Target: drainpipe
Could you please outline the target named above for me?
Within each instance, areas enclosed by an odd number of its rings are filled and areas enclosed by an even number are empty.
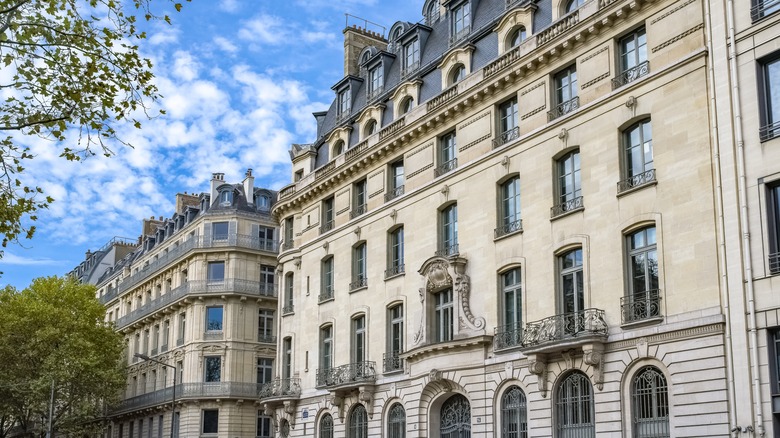
[[[729,404],[729,430],[737,426],[736,411],[735,389],[731,323],[730,308],[730,292],[728,282],[728,277],[725,236],[725,225],[720,153],[719,130],[715,88],[714,56],[712,30],[712,19],[709,1],[704,1],[705,20],[707,31],[705,35],[708,54],[708,84],[710,99],[709,109],[712,128],[711,133],[714,163],[714,171],[715,195],[718,231],[717,236],[718,241],[721,297],[726,322],[725,327],[725,348],[727,379],[727,389]]]
[[[736,55],[736,45],[734,21],[734,9],[733,0],[728,0],[726,15],[729,41],[728,58],[732,87],[732,109],[734,116],[735,137],[737,144],[737,154],[736,159],[738,179],[739,216],[743,245],[743,280],[745,284],[748,302],[749,328],[749,345],[754,398],[753,403],[755,414],[756,429],[759,436],[765,436],[763,421],[761,390],[761,379],[758,367],[757,328],[751,255],[750,229],[748,222],[748,210],[747,203],[744,140],[742,129],[741,104]]]

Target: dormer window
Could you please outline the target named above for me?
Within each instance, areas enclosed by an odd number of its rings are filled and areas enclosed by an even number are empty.
[[[450,85],[453,85],[458,82],[465,78],[466,74],[466,67],[462,64],[458,64],[452,71],[450,78]]]
[[[383,68],[382,64],[380,64],[369,70],[368,97],[369,100],[372,99],[382,92],[383,88]]]
[[[256,204],[258,210],[265,211],[266,211],[270,210],[270,197],[266,195],[256,195],[255,198],[255,206]]]
[[[219,193],[219,202],[220,206],[228,206],[232,205],[233,201],[233,191],[229,189],[225,190],[224,190]]]
[[[569,0],[566,4],[565,13],[567,14],[572,12],[579,8],[584,2],[584,0]]]
[[[469,33],[471,28],[470,3],[467,1],[452,9],[452,24],[451,43],[459,41]]]
[[[338,112],[339,116],[344,116],[349,114],[351,105],[350,98],[350,89],[345,89],[338,94]]]
[[[438,0],[434,0],[429,4],[425,14],[426,18],[427,24],[430,25],[438,21],[439,15],[439,10],[440,6]]]
[[[398,115],[403,115],[409,112],[413,107],[414,103],[414,99],[412,97],[408,97],[401,103],[400,108],[400,114]]]
[[[366,138],[372,135],[376,132],[377,123],[373,118],[366,123],[366,126],[364,130],[364,138]]]
[[[510,47],[515,47],[521,44],[526,38],[526,29],[524,26],[520,26],[511,34],[510,41]]]
[[[403,67],[404,67],[402,76],[406,76],[418,69],[420,65],[420,44],[419,39],[414,39],[414,40],[403,46],[404,63]]]

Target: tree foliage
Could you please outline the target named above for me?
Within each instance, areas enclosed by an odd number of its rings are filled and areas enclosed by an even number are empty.
[[[170,23],[169,16],[157,17],[150,12],[150,0],[0,0],[0,132],[0,231],[3,246],[22,238],[31,238],[35,230],[34,225],[25,225],[35,220],[37,211],[48,206],[54,200],[39,187],[24,183],[20,177],[30,159],[34,158],[29,147],[19,141],[20,137],[33,136],[52,142],[63,159],[74,161],[98,153],[108,156],[113,154],[112,145],[126,145],[117,135],[117,123],[129,123],[140,129],[140,119],[148,117],[149,104],[160,97],[154,84],[150,61],[139,54],[137,43],[147,35],[139,26],[139,17],[145,20],[160,19]],[[180,10],[182,4],[173,2],[175,9]]]
[[[81,284],[70,278],[50,277],[36,279],[29,287],[21,291],[8,287],[0,291],[0,366],[3,375],[0,381],[0,438],[12,431],[23,436],[44,436],[47,422],[52,381],[55,389],[53,429],[62,435],[83,436],[95,431],[101,425],[94,420],[104,417],[103,404],[115,401],[126,384],[123,339],[109,324],[104,322],[105,310],[95,297],[95,286]]]

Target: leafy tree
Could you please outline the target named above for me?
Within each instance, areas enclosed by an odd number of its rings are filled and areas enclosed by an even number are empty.
[[[70,436],[90,436],[102,426],[94,420],[104,416],[103,403],[116,401],[126,383],[123,338],[109,324],[104,322],[105,310],[95,297],[95,286],[81,284],[70,278],[50,277],[37,279],[27,288],[19,292],[10,286],[0,290],[0,366],[2,377],[0,384],[0,438],[11,432],[25,436],[44,436],[48,421],[51,389],[54,385],[54,402],[53,428],[57,433]]]
[[[21,177],[29,160],[34,158],[29,148],[18,141],[18,137],[34,136],[52,142],[64,159],[74,161],[99,153],[108,156],[113,154],[112,145],[127,145],[117,137],[116,127],[121,123],[130,123],[140,129],[140,118],[149,117],[149,105],[160,97],[154,84],[150,61],[139,54],[136,43],[147,36],[139,27],[136,13],[146,20],[161,19],[171,23],[168,16],[157,17],[149,9],[151,0],[0,0],[0,233],[3,248],[22,237],[31,238],[36,226],[27,224],[37,219],[36,212],[54,202],[41,188],[23,183]],[[170,0],[178,11],[182,5]]]

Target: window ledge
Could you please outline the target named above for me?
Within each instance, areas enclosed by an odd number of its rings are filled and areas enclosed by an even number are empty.
[[[494,242],[497,241],[502,240],[508,237],[520,234],[520,235],[523,234],[523,230],[519,229],[502,235],[497,237],[494,237]]]
[[[358,291],[364,290],[368,288],[368,286],[367,284],[365,285],[351,289],[350,292],[351,293],[360,292]]]
[[[644,189],[644,188],[657,185],[657,180],[653,179],[652,181],[649,181],[642,184],[637,185],[631,188],[617,193],[616,198],[620,198],[631,193]]]
[[[642,327],[640,326],[650,325],[662,322],[664,320],[664,316],[657,316],[640,320],[632,321],[621,324],[621,328],[626,329],[632,329],[636,327]]]
[[[288,312],[282,313],[282,316],[285,317],[294,315],[296,313],[293,311]]]
[[[335,300],[335,297],[331,296],[331,297],[324,299],[320,299],[318,302],[319,305],[326,303],[331,302]]]
[[[403,373],[404,370],[403,367],[402,367],[395,369],[391,370],[383,371],[382,375],[390,375],[399,374]]]
[[[386,276],[384,280],[387,281],[396,278],[405,276],[405,271],[402,271],[398,273],[392,275]]]
[[[550,218],[551,222],[578,212],[584,211],[585,207],[583,206],[582,206],[562,213]]]

